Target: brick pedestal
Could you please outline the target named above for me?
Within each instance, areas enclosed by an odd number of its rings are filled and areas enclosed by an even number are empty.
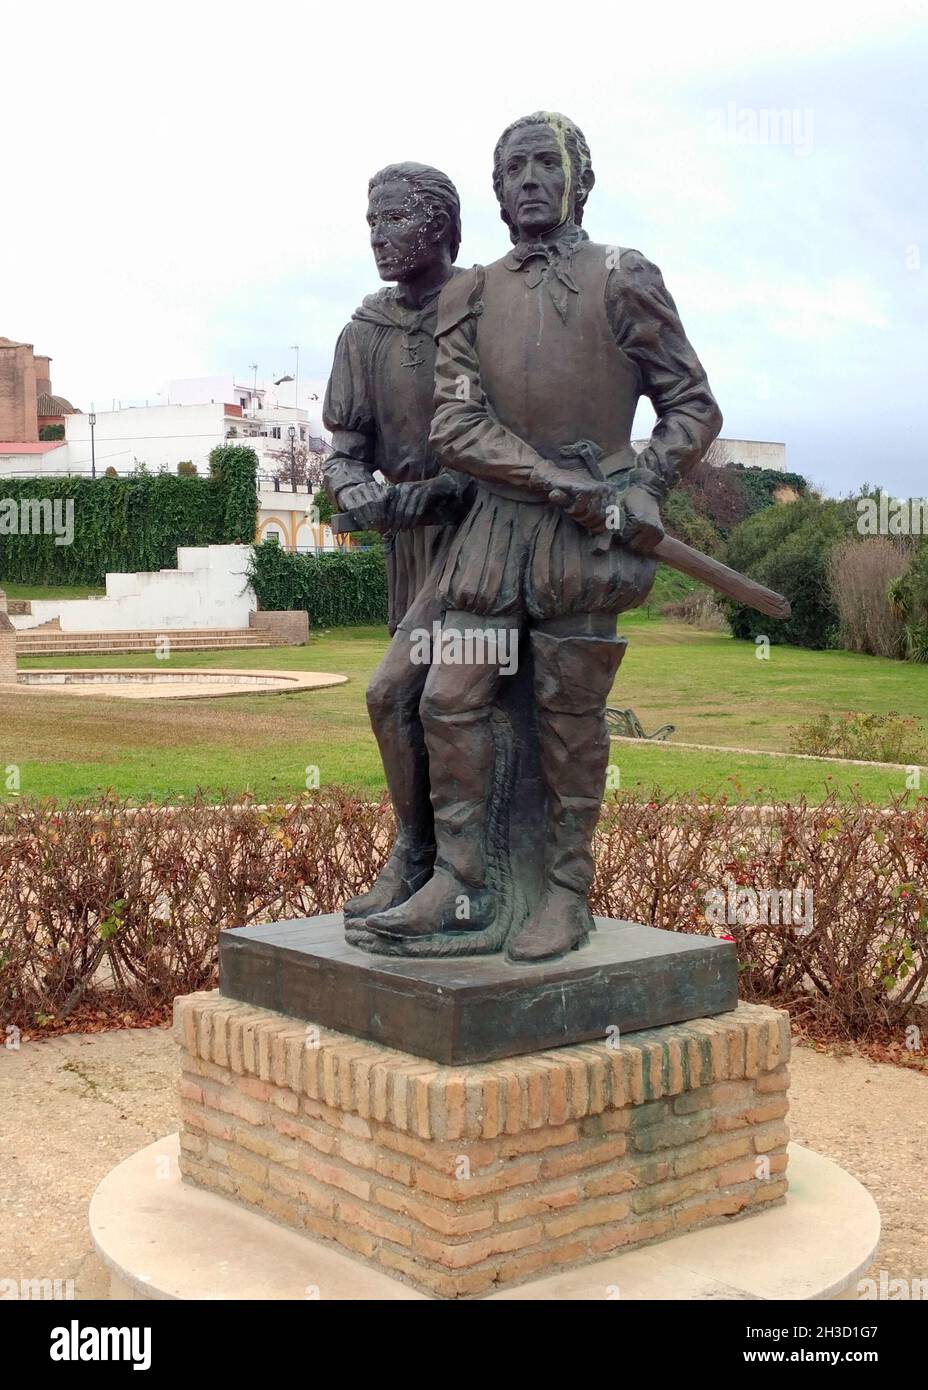
[[[446,1297],[479,1295],[563,1266],[577,1265],[774,1203],[786,1193],[789,1026],[785,1013],[744,1003],[730,1013],[603,1041],[468,1067],[446,1067],[221,997],[215,991],[177,999],[174,1030],[181,1049],[181,1170],[187,1181],[221,1193],[299,1231],[331,1241],[428,1292]]]

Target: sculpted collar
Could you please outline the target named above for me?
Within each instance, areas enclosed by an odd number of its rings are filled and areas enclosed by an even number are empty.
[[[438,297],[443,287],[437,287],[420,306],[414,308],[403,301],[396,285],[384,288],[366,297],[353,317],[357,320],[385,327],[393,327],[409,335],[431,330],[430,316],[434,316]]]
[[[572,224],[556,238],[527,242],[518,242],[502,262],[510,271],[524,272],[527,284],[533,289],[545,282],[554,306],[562,320],[567,320],[568,293],[580,293],[571,273],[571,261],[576,248],[582,241],[589,240],[583,229]]]

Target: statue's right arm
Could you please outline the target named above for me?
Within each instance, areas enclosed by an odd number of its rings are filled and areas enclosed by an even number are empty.
[[[323,408],[323,422],[333,435],[333,451],[323,466],[323,479],[330,497],[336,506],[347,509],[375,499],[384,492],[373,476],[376,430],[365,370],[359,326],[351,321],[339,336]]]

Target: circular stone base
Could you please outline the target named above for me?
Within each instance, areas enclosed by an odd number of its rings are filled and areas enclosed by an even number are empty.
[[[94,1246],[111,1273],[111,1297],[145,1299],[220,1300],[252,1299],[417,1300],[428,1296],[324,1242],[296,1233],[227,1199],[182,1182],[177,1165],[178,1139],[173,1134],[132,1155],[103,1178],[90,1203],[90,1226]],[[801,1146],[791,1145],[788,1171],[790,1188],[784,1203],[747,1217],[689,1233],[572,1270],[563,1271],[490,1296],[490,1300],[594,1300],[823,1299],[856,1298],[856,1280],[870,1265],[880,1239],[880,1218],[874,1201],[863,1187],[835,1163]]]

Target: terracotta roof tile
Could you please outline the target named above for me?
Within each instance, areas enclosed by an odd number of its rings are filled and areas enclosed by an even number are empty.
[[[79,413],[75,407],[63,397],[43,392],[37,398],[37,415],[42,416],[51,416],[65,414]]]

